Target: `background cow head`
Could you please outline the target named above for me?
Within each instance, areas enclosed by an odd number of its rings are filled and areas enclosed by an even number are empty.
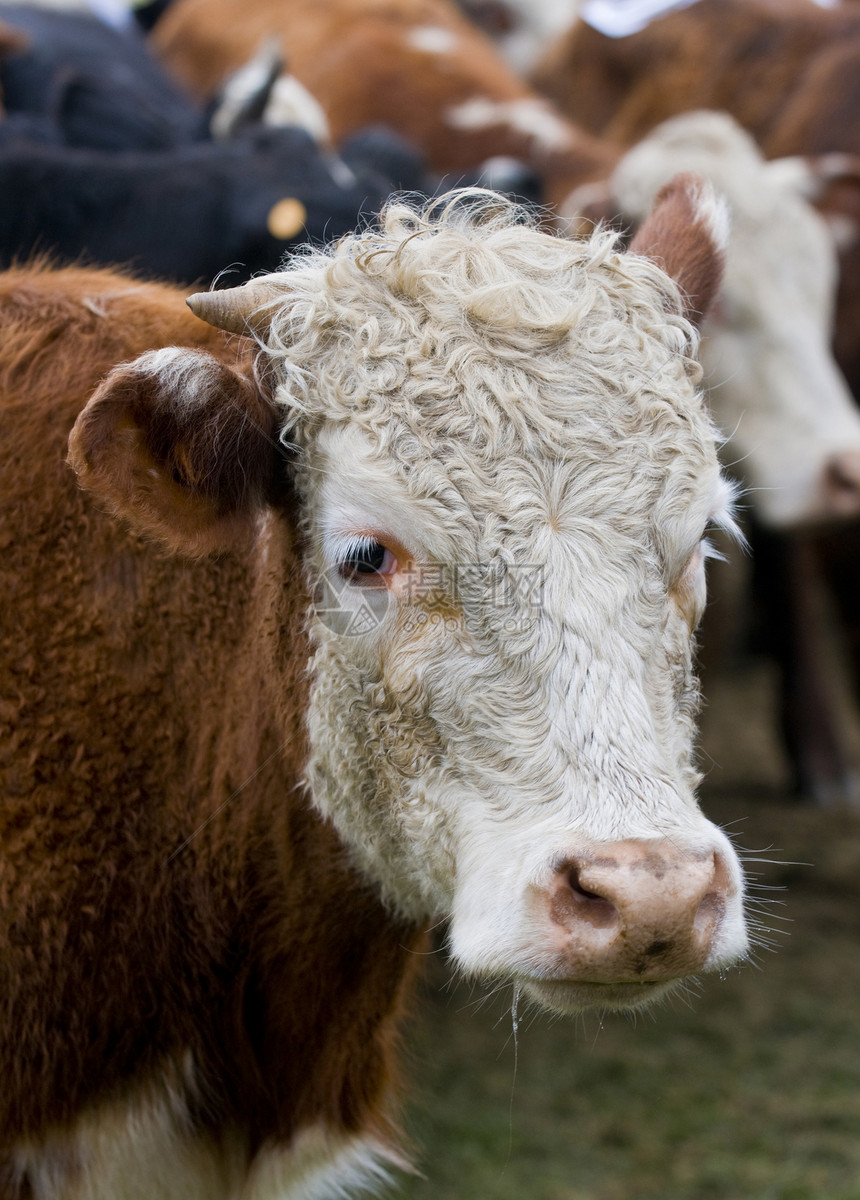
[[[855,402],[832,354],[831,341],[837,284],[836,246],[825,222],[808,201],[812,175],[801,159],[766,162],[751,137],[726,113],[700,111],[673,118],[661,124],[622,158],[607,188],[606,215],[621,212],[635,226],[647,218],[657,193],[679,169],[692,170],[711,181],[731,205],[731,234],[726,251],[725,275],[717,301],[703,322],[701,355],[710,407],[726,441],[722,459],[733,466],[749,489],[749,502],[764,524],[781,529],[860,513],[860,420]]]

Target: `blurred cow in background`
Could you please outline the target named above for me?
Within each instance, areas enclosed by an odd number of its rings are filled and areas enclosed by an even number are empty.
[[[162,59],[201,100],[212,97],[225,75],[251,58],[263,39],[276,36],[290,69],[323,106],[336,144],[360,126],[386,122],[420,148],[435,171],[457,174],[493,157],[514,158],[533,170],[542,182],[549,203],[560,202],[571,187],[588,179],[606,177],[616,157],[612,150],[565,120],[551,104],[536,94],[502,59],[489,40],[480,34],[449,0],[336,0],[328,4],[299,0],[175,0],[155,27],[152,41]]]
[[[619,145],[630,146],[668,117],[703,108],[726,110],[755,137],[766,157],[821,156],[809,162],[805,184],[808,195],[834,223],[843,249],[835,339],[838,358],[856,394],[860,394],[860,223],[860,162],[851,157],[836,158],[832,152],[860,156],[860,12],[848,5],[828,11],[807,0],[776,6],[768,0],[698,0],[695,4],[664,16],[628,37],[611,38],[579,19],[549,52],[534,74],[537,85],[573,121]]]
[[[10,30],[8,52],[0,58],[0,78],[8,111],[0,126],[0,264],[8,265],[35,253],[50,254],[55,260],[126,264],[147,275],[184,282],[211,281],[228,267],[241,277],[276,266],[285,251],[305,240],[322,242],[352,229],[361,217],[370,218],[397,187],[429,191],[430,183],[419,154],[382,129],[358,132],[336,156],[312,120],[313,99],[293,80],[288,128],[266,129],[254,118],[270,94],[274,78],[228,80],[214,113],[191,99],[152,56],[139,33],[111,28],[92,15],[18,5],[0,7],[1,28]],[[210,136],[210,121],[220,133],[217,143]]]
[[[838,274],[835,247],[825,222],[805,200],[803,178],[780,162],[767,163],[748,134],[727,114],[707,111],[686,114],[662,123],[623,157],[605,188],[588,185],[570,197],[569,217],[574,220],[579,197],[593,216],[620,217],[626,227],[636,228],[647,215],[660,188],[681,169],[690,169],[710,180],[730,204],[731,226],[723,284],[717,301],[703,325],[702,360],[713,416],[727,438],[723,456],[746,482],[749,505],[769,528],[785,529],[860,515],[860,414],[829,347]]]
[[[55,123],[59,137],[69,145],[101,150],[154,150],[171,148],[207,137],[207,118],[202,106],[193,101],[151,55],[142,36],[131,30],[116,31],[91,14],[58,11],[22,4],[0,4],[0,20],[22,36],[22,47],[0,58],[0,78],[7,112],[43,117]]]
[[[7,266],[25,256],[46,252],[59,261],[87,260],[104,264],[123,263],[149,276],[181,282],[210,281],[229,268],[233,282],[278,264],[286,250],[308,240],[321,242],[344,233],[379,210],[397,184],[362,165],[367,138],[359,134],[337,160],[322,151],[303,129],[292,127],[264,130],[224,143],[204,142],[155,153],[108,154],[65,146],[40,145],[13,136],[17,124],[11,119],[6,130],[0,122],[0,195],[7,198],[0,207],[0,264]]]

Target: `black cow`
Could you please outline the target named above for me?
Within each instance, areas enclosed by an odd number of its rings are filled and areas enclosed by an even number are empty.
[[[20,5],[0,5],[0,21],[27,36],[28,44],[3,56],[0,66],[0,83],[7,113],[42,116],[54,122],[67,145],[103,150],[158,150],[177,146],[207,136],[207,119],[201,107],[186,94],[149,52],[142,35],[133,27],[126,31],[114,29],[93,16]]]
[[[161,152],[116,154],[43,144],[10,135],[5,146],[0,121],[0,262],[4,267],[33,253],[47,252],[60,261],[82,260],[103,264],[125,263],[143,274],[181,282],[207,281],[232,264],[239,269],[229,280],[233,284],[255,271],[276,269],[283,252],[299,242],[328,240],[354,228],[360,217],[377,211],[397,184],[420,185],[418,180],[392,179],[362,166],[367,156],[359,139],[354,149],[347,145],[339,159],[321,150],[305,131],[295,127],[256,131],[226,143],[199,143]],[[401,177],[407,160],[401,158]]]

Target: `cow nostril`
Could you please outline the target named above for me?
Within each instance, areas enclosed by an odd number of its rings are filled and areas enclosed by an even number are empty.
[[[826,470],[826,488],[831,507],[837,515],[851,515],[860,509],[860,454],[855,451],[845,451],[830,458]]]
[[[617,920],[618,914],[615,904],[605,897],[584,887],[581,882],[579,869],[575,867],[568,872],[568,884],[574,900],[574,906],[579,916],[595,926],[602,927],[612,924]]]
[[[572,890],[579,896],[585,899],[605,900],[604,897],[583,887],[580,881],[580,874],[578,868],[574,868],[570,871],[569,882]]]
[[[700,937],[712,935],[713,931],[722,919],[726,909],[726,898],[718,892],[709,891],[700,902],[695,913],[693,927],[696,934]]]

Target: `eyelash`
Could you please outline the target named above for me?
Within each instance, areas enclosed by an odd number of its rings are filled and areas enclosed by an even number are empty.
[[[362,581],[377,581],[380,576],[393,574],[397,567],[397,560],[392,551],[377,539],[370,535],[355,535],[339,549],[336,558],[338,571],[343,579],[362,585]]]

